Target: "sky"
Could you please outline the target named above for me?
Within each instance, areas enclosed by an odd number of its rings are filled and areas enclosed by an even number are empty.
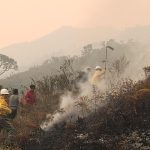
[[[78,28],[82,28],[99,27],[103,26],[116,28],[121,29],[141,25],[150,25],[150,15],[149,17],[150,11],[149,7],[150,5],[150,0],[0,0],[0,49],[11,44],[16,43],[27,41],[31,41],[47,34],[63,26],[70,26]]]

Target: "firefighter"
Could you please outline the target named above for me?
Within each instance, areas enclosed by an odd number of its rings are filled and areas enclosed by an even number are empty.
[[[0,130],[4,129],[5,130],[7,131],[8,135],[8,140],[12,140],[13,138],[13,137],[15,130],[13,126],[10,121],[9,117],[8,117],[11,113],[12,112],[10,108],[9,107],[7,101],[8,103],[9,93],[7,89],[1,89],[0,95],[1,93],[0,100]]]
[[[103,70],[100,66],[96,66],[95,71],[95,72],[92,77],[91,82],[92,85],[97,86],[98,86],[102,79],[103,79],[102,76],[104,75],[105,71],[106,70]]]

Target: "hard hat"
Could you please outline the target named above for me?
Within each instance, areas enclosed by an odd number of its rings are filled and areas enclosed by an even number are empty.
[[[3,95],[8,95],[9,93],[7,89],[1,89],[1,90],[0,94]]]
[[[99,66],[95,66],[97,67],[94,69],[98,70],[96,69],[103,69]]]

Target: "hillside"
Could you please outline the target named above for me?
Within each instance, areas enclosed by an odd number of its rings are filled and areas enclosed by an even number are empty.
[[[80,118],[79,116],[75,123],[69,116],[63,120],[61,120],[52,127],[52,128],[39,138],[40,142],[38,145],[35,136],[32,144],[29,144],[26,148],[29,150],[37,149],[38,150],[46,150],[50,149],[57,150],[55,149],[68,150],[73,150],[71,149],[78,150],[80,149],[85,150],[127,150],[150,150],[150,125],[149,127],[150,119],[150,100],[149,102],[150,94],[150,80],[149,78],[143,81],[140,81],[135,84],[130,80],[126,81],[121,85],[119,90],[117,93],[111,92],[103,102],[101,100],[102,98],[98,93],[97,98],[97,103],[107,103],[103,106],[97,108],[96,112],[90,113],[87,111],[88,115]],[[92,107],[87,104],[86,98],[82,100],[88,107]],[[84,106],[78,106],[85,111]]]
[[[58,57],[65,54],[66,55],[76,55],[80,53],[80,51],[84,45],[95,42],[100,41],[103,39],[108,39],[114,37],[116,33],[118,33],[119,32],[114,29],[108,28],[99,27],[101,28],[93,28],[89,29],[68,27],[61,27],[61,28],[46,35],[45,36],[30,42],[21,43],[17,43],[4,48],[0,50],[0,53],[7,55],[13,58],[17,61],[21,71],[26,70],[30,67],[41,64],[47,59],[53,56],[58,56]]]
[[[5,79],[0,80],[1,84],[7,87],[15,87],[20,88],[21,85],[26,85],[30,84],[31,80],[32,79],[39,80],[43,78],[44,76],[48,76],[52,74],[58,74],[59,72],[60,67],[64,62],[67,59],[72,59],[73,61],[72,66],[74,70],[78,71],[83,70],[87,67],[91,67],[94,71],[95,66],[100,65],[103,67],[105,66],[104,59],[105,61],[105,49],[102,45],[101,48],[97,49],[98,48],[93,48],[87,51],[83,50],[81,51],[82,55],[69,57],[65,56],[58,57],[52,57],[48,59],[41,65],[33,67],[26,71],[15,75],[11,75],[11,76]],[[108,45],[112,46],[114,49],[114,51],[110,50],[108,52],[108,61],[107,65],[110,69],[115,61],[121,59],[123,56],[127,59],[123,61],[128,61],[130,62],[128,67],[126,71],[126,75],[130,76],[135,78],[135,74],[142,71],[141,70],[142,68],[148,64],[149,64],[149,56],[148,58],[149,52],[148,47],[137,42],[131,41],[123,42],[125,43],[114,41],[116,40],[108,40]],[[140,72],[138,76],[136,74],[136,79],[140,78],[141,74]],[[139,62],[139,66],[135,68],[135,64],[136,66]],[[145,50],[143,52],[143,49],[147,49]]]
[[[150,150],[150,125],[149,127],[150,119],[150,78],[147,79],[136,82],[130,79],[118,80],[118,84],[110,89],[105,94],[101,91],[92,91],[92,96],[91,98],[88,92],[88,95],[81,96],[80,93],[76,94],[71,97],[63,95],[62,94],[58,102],[62,102],[56,104],[60,107],[53,108],[56,103],[56,98],[48,96],[51,98],[47,101],[44,96],[44,93],[41,92],[42,96],[39,102],[34,108],[37,108],[29,112],[22,111],[21,117],[14,121],[14,125],[18,126],[18,130],[23,132],[17,135],[18,141],[14,140],[20,148],[16,150],[50,150],[48,149],[57,150],[80,150],[78,149],[85,150],[132,150]],[[48,114],[44,121],[48,127],[49,126],[48,130],[42,130],[38,127],[44,117],[45,113]],[[19,125],[18,121],[25,117],[29,118],[24,122],[24,125]],[[63,103],[62,96],[64,97],[65,105],[62,105]],[[66,102],[67,97],[68,99],[68,105]],[[45,107],[45,102],[47,103],[47,107]],[[38,114],[36,118],[35,119],[35,114]],[[42,89],[37,89],[40,91]]]
[[[20,71],[24,71],[36,65],[40,65],[47,59],[54,56],[54,57],[58,57],[64,55],[76,55],[80,54],[80,49],[81,51],[82,47],[90,43],[97,44],[99,49],[101,46],[101,41],[107,41],[110,39],[115,39],[119,41],[121,40],[124,41],[129,41],[127,40],[132,39],[135,41],[139,41],[142,43],[147,43],[145,44],[149,45],[150,36],[149,38],[150,30],[150,26],[139,26],[131,28],[127,28],[123,30],[118,30],[111,28],[102,27],[92,28],[81,28],[65,27],[66,26],[59,28],[59,29],[48,34],[33,41],[21,43],[17,43],[4,48],[1,48],[0,53],[7,55],[13,58],[17,61],[20,68]]]
[[[87,48],[77,49],[81,55],[73,56],[62,56],[50,57],[48,52],[47,56],[43,57],[45,61],[40,65],[36,65],[25,71],[0,80],[1,85],[8,88],[18,88],[20,93],[32,82],[36,85],[39,99],[38,103],[29,114],[29,110],[21,106],[19,112],[17,119],[13,123],[18,130],[12,147],[18,150],[31,150],[35,149],[40,150],[56,149],[69,150],[76,150],[80,149],[85,150],[101,149],[108,150],[140,150],[149,150],[150,136],[149,119],[150,79],[148,79],[137,81],[144,77],[143,67],[149,65],[150,61],[149,57],[150,53],[149,49],[150,47],[148,42],[144,44],[135,40],[119,41],[111,38],[106,44],[114,48],[114,50],[108,49],[107,72],[112,77],[110,81],[109,90],[103,93],[105,83],[101,90],[96,91],[88,84],[84,84],[80,87],[76,86],[76,76],[87,67],[91,67],[93,73],[95,66],[100,65],[104,68],[105,64],[105,48],[101,41],[97,48],[94,42],[92,48]],[[64,65],[66,61],[70,63],[69,67],[73,68],[73,72],[66,77],[65,73],[61,69]],[[24,49],[25,54],[24,57],[29,63],[35,56],[25,52],[25,47],[20,44],[19,47]],[[48,123],[48,128],[52,123],[52,127],[46,132],[41,129],[42,122]],[[63,107],[61,107],[63,100],[66,100],[63,106],[69,106],[69,111],[66,116]],[[9,147],[4,144],[5,138],[1,132],[0,141],[2,147]],[[64,112],[64,116],[57,122],[52,122],[56,115],[61,116]],[[18,55],[18,56],[23,63],[25,61]],[[33,51],[35,53],[38,57],[38,52]],[[32,47],[26,46],[27,49]],[[50,119],[46,117],[50,115]],[[20,50],[20,55],[23,54]],[[40,53],[41,58],[43,53]],[[75,108],[77,110],[72,112]],[[28,54],[30,55],[28,59]]]

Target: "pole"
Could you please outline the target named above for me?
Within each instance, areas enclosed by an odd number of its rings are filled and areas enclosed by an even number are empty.
[[[107,55],[108,57],[107,49],[107,45],[106,47],[106,51],[105,64],[105,71],[107,67]]]

